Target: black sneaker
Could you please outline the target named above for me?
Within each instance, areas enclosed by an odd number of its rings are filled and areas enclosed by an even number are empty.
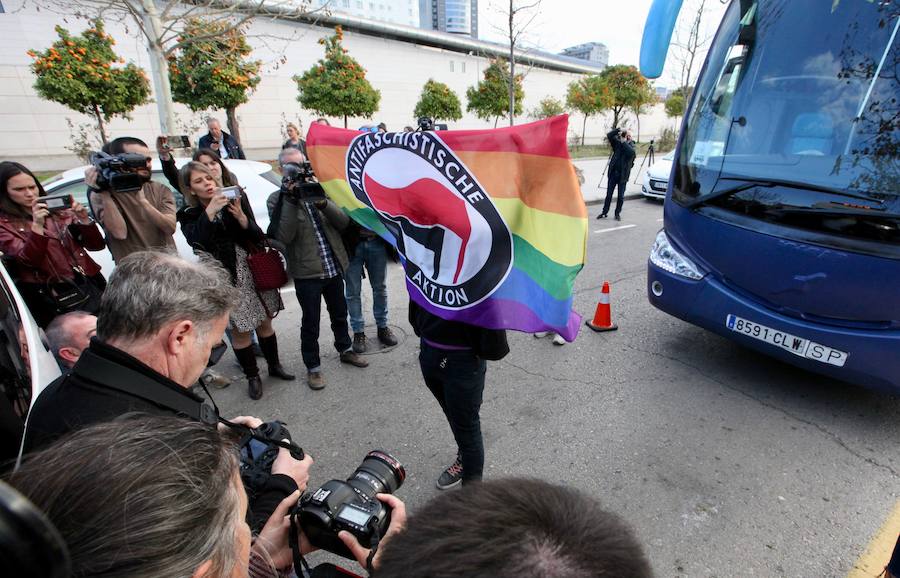
[[[364,332],[354,333],[353,337],[352,348],[353,352],[360,354],[366,352],[367,348],[367,338]]]
[[[458,455],[454,463],[446,468],[440,475],[436,485],[439,490],[447,490],[461,485],[462,481],[462,474],[463,470],[460,458]]]
[[[378,339],[383,346],[388,347],[396,346],[399,342],[389,327],[382,327],[377,329],[377,333]]]

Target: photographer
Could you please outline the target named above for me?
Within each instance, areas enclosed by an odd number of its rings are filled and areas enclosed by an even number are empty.
[[[141,184],[138,190],[116,191],[95,165],[85,171],[85,180],[89,187],[89,198],[94,214],[107,233],[107,242],[116,263],[136,251],[159,249],[175,249],[173,235],[176,229],[176,206],[172,191],[165,185],[151,181],[152,158],[145,142],[132,137],[120,137],[105,145],[104,152],[117,158],[121,155],[135,155],[123,157],[125,168],[115,170],[116,174],[135,175]],[[143,166],[136,166],[139,155],[144,158]]]
[[[220,342],[232,308],[238,303],[239,291],[232,283],[230,274],[216,261],[208,257],[192,262],[176,255],[159,252],[140,252],[123,259],[112,274],[98,313],[97,333],[69,373],[50,384],[36,399],[27,419],[24,446],[26,452],[41,448],[63,435],[91,424],[112,420],[128,412],[139,411],[156,415],[182,415],[216,427],[218,414],[190,390],[207,365],[211,348]],[[272,474],[252,505],[255,525],[265,520],[280,500],[307,482],[310,458],[300,461],[293,459],[287,450],[280,450],[271,470]],[[257,428],[262,423],[258,418],[240,417],[231,421]]]
[[[248,504],[238,468],[238,453],[233,443],[202,424],[179,418],[132,414],[113,421],[92,426],[66,437],[41,452],[29,456],[20,469],[11,475],[8,481],[45,514],[62,536],[70,555],[72,577],[127,576],[131,578],[223,578],[227,577],[274,578],[291,569],[292,559],[287,540],[286,512],[299,496],[297,491],[284,498],[257,536],[253,537],[246,521]],[[312,550],[301,534],[300,550],[305,554]]]
[[[19,163],[1,162],[0,167],[0,247],[11,275],[38,325],[45,328],[54,317],[69,311],[82,310],[93,313],[98,309],[101,295],[107,284],[99,268],[86,250],[99,250],[105,247],[102,234],[83,206],[70,197],[51,197],[54,206],[49,208],[43,187],[29,170]]]
[[[297,298],[302,310],[301,333],[301,349],[303,360],[308,372],[308,386],[317,391],[326,387],[321,370],[318,341],[322,298],[326,302],[340,362],[366,368],[369,364],[353,351],[347,323],[348,310],[344,294],[344,274],[348,265],[348,256],[340,234],[349,226],[349,217],[331,201],[325,198],[323,189],[316,181],[311,169],[300,151],[290,148],[282,150],[279,157],[284,175],[281,189],[270,196],[267,204],[271,219],[270,235],[285,245],[289,274],[294,280]]]
[[[609,162],[608,173],[608,187],[602,212],[597,218],[606,218],[610,206],[613,192],[618,186],[618,193],[615,211],[615,219],[620,221],[625,191],[636,156],[635,144],[631,137],[630,132],[615,128],[607,134],[607,139],[610,144],[612,155]]]
[[[280,363],[276,336],[271,321],[284,307],[278,289],[262,292],[257,290],[247,261],[248,253],[258,248],[266,238],[255,220],[250,204],[243,190],[237,188],[237,197],[226,198],[220,183],[209,168],[198,162],[190,162],[180,169],[180,180],[189,206],[179,211],[177,216],[186,239],[195,250],[211,254],[229,271],[232,281],[239,290],[239,301],[232,311],[229,321],[234,352],[248,380],[248,392],[251,399],[257,400],[262,397],[262,384],[251,340],[251,333],[255,330],[259,338],[259,343],[267,361],[269,375],[286,380],[296,379]]]

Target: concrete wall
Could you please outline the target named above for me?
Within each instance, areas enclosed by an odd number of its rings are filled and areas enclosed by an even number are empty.
[[[70,17],[66,23],[61,15],[6,4],[8,11],[0,15],[0,32],[4,48],[0,53],[0,159],[17,160],[36,170],[65,169],[82,163],[65,148],[72,141],[66,118],[78,123],[92,120],[57,104],[39,98],[34,91],[27,49],[45,49],[55,38],[54,25],[61,24],[76,34],[88,26],[82,21]],[[252,25],[249,40],[255,48],[254,57],[264,61],[262,81],[248,103],[238,109],[244,148],[250,158],[273,159],[284,139],[282,131],[285,122],[304,122],[304,132],[315,115],[300,108],[293,76],[309,68],[323,53],[317,39],[330,33],[330,29],[292,22],[259,20]],[[406,124],[414,125],[413,110],[424,82],[431,78],[448,84],[459,96],[465,109],[465,89],[477,83],[489,60],[475,54],[466,54],[346,31],[344,45],[368,72],[367,78],[381,93],[380,110],[373,119],[349,118],[349,127],[384,121],[390,130],[399,130]],[[525,111],[549,95],[564,100],[567,85],[579,75],[536,68],[525,70]],[[158,134],[157,107],[153,103],[136,108],[130,120],[116,119],[109,124],[111,136],[132,135],[152,142]],[[141,38],[122,24],[108,20],[106,29],[117,39],[116,50],[122,56],[149,71],[149,60]],[[181,131],[190,134],[193,142],[206,131],[202,119],[210,113],[225,121],[224,110],[196,114],[177,104],[176,112]],[[641,119],[643,141],[657,135],[664,127],[673,125],[659,105]],[[588,120],[586,143],[600,143],[611,120],[609,115]],[[494,125],[467,114],[451,128],[488,128]],[[582,118],[573,116],[569,133],[580,135]],[[344,119],[331,119],[332,124],[342,124]],[[523,117],[516,122],[526,122],[530,119]]]

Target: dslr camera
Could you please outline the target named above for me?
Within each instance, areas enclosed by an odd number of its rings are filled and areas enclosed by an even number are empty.
[[[133,192],[141,189],[146,180],[135,171],[147,168],[147,159],[144,155],[133,153],[124,153],[116,155],[110,155],[103,152],[96,152],[91,155],[91,162],[98,172],[96,188],[100,190],[107,190],[117,193]]]
[[[301,163],[286,163],[282,168],[282,191],[298,201],[313,202],[326,199],[325,193],[321,186],[315,179],[315,175],[309,161]]]
[[[431,131],[435,130],[435,125],[433,119],[423,116],[424,117],[419,117],[417,121],[418,125],[418,129],[421,131]]]
[[[251,499],[256,497],[265,487],[271,475],[271,468],[278,455],[280,447],[274,444],[272,440],[282,441],[286,440],[291,441],[291,436],[284,423],[279,421],[264,423],[258,427],[250,430],[239,442],[240,454],[240,474],[246,491]],[[303,460],[302,449],[297,456],[292,449],[292,455],[297,459]]]
[[[368,547],[385,535],[390,523],[391,510],[375,497],[377,493],[392,494],[403,485],[406,475],[405,469],[398,460],[382,450],[373,450],[366,455],[361,464],[346,481],[330,480],[313,492],[304,494],[292,513],[292,518],[299,517],[300,526],[312,545],[352,560],[353,556],[337,535],[342,529],[354,535],[364,546]]]

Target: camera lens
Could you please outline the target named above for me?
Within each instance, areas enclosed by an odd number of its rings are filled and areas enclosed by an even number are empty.
[[[387,453],[380,450],[373,450],[366,455],[361,464],[347,481],[352,485],[367,495],[372,500],[376,493],[383,493],[392,494],[403,485],[406,475],[405,469],[398,460]]]

